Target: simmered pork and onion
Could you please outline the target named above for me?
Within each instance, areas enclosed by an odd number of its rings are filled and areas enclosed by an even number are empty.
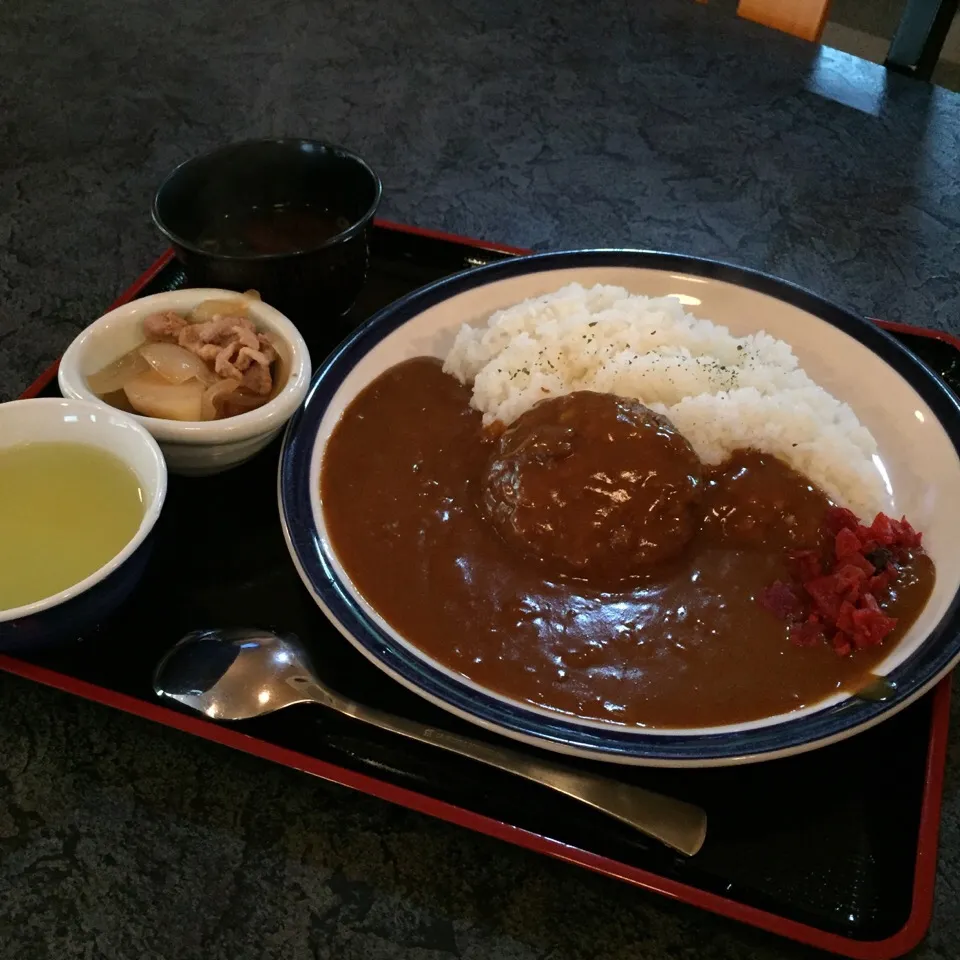
[[[143,319],[144,342],[103,369],[86,378],[91,390],[111,405],[146,416],[181,421],[205,421],[230,417],[256,408],[271,400],[283,382],[286,347],[273,333],[258,331],[247,310],[254,291],[233,300],[205,300],[188,315],[170,311],[150,315]]]

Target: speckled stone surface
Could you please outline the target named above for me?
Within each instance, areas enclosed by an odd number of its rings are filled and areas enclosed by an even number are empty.
[[[543,250],[588,245],[639,245],[714,256],[779,273],[863,312],[960,332],[960,97],[884,74],[877,68],[738,21],[726,9],[680,1],[430,0],[399,4],[369,0],[264,0],[258,3],[12,0],[0,7],[0,399],[11,399],[163,248],[147,217],[152,189],[173,164],[224,141],[272,133],[314,136],[344,143],[364,154],[385,180],[384,216]],[[193,960],[497,958],[501,960],[720,960],[812,956],[810,951],[474,835],[13,678],[0,675],[0,959]],[[916,956],[926,959],[960,957],[960,734],[950,747],[936,912],[930,936]]]

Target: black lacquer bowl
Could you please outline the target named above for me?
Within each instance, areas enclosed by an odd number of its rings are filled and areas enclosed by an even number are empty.
[[[309,341],[312,327],[338,317],[351,307],[366,279],[369,265],[369,235],[382,190],[378,176],[360,157],[344,148],[318,141],[298,139],[268,139],[236,143],[182,163],[165,180],[154,197],[153,218],[183,264],[192,285],[259,291],[263,299],[292,318]]]

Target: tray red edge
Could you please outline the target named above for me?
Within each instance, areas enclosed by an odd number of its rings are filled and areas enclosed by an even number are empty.
[[[923,939],[932,918],[941,807],[948,735],[951,677],[945,677],[935,689],[918,839],[911,912],[904,926],[891,937],[875,941],[856,940],[800,923],[590,852],[435,799],[260,740],[237,731],[1,654],[0,670],[292,768],[545,855],[577,865],[661,895],[853,960],[892,960],[911,950]],[[377,219],[378,227],[520,256],[531,251]],[[110,310],[132,300],[173,258],[173,250],[167,250],[111,304]],[[947,333],[889,321],[873,320],[889,332],[906,333],[938,339],[960,349],[960,338]],[[57,360],[20,395],[19,400],[37,397],[55,378],[59,364]]]

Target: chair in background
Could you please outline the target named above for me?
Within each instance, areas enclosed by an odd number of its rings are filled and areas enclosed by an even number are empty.
[[[831,0],[739,0],[737,11],[739,16],[788,33],[809,41],[819,41],[827,19]]]
[[[905,0],[902,17],[884,63],[887,68],[929,82],[937,64],[950,27],[960,8],[960,0]],[[826,23],[831,0],[739,0],[737,11],[740,16],[810,41],[819,41]]]

